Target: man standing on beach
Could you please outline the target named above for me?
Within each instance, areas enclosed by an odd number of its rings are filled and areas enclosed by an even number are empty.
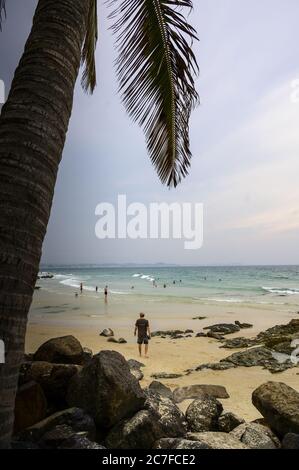
[[[148,320],[144,318],[145,314],[144,313],[140,313],[140,318],[136,320],[134,334],[135,337],[137,332],[138,332],[137,341],[138,345],[139,355],[141,358],[142,354],[142,344],[146,345],[145,346],[145,355],[146,359],[148,357],[147,352],[148,354],[148,341],[151,337],[150,328]]]
[[[104,293],[105,301],[107,304],[108,290],[108,286],[106,285],[104,289]]]

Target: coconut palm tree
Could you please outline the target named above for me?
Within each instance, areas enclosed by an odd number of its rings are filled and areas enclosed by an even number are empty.
[[[15,73],[8,98],[2,109],[0,120],[0,337],[5,343],[5,364],[0,365],[0,448],[9,446],[14,420],[14,405],[20,365],[23,359],[27,317],[38,272],[42,248],[50,213],[58,168],[61,158],[72,109],[74,88],[81,61],[83,65],[82,85],[85,90],[92,93],[96,85],[95,51],[97,40],[97,0],[39,0],[34,16],[32,28],[19,64]],[[196,35],[195,31],[187,22],[181,12],[181,7],[192,8],[192,0],[113,0],[109,2],[118,52],[117,71],[122,98],[129,115],[142,126],[145,132],[149,155],[161,181],[169,186],[176,186],[187,173],[191,157],[188,126],[190,114],[198,98],[194,85],[194,76],[197,71],[197,63],[191,48]],[[5,0],[0,0],[0,25],[5,15]]]

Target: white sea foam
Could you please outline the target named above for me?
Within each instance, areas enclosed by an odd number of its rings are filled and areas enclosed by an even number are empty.
[[[131,276],[133,277],[139,277],[142,275],[140,273],[136,273]]]
[[[281,295],[298,295],[299,293],[299,289],[293,288],[284,288],[266,287],[262,287],[263,290],[270,293]]]

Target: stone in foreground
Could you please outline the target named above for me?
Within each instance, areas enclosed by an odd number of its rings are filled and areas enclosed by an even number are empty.
[[[239,426],[232,431],[231,434],[238,439],[247,446],[252,449],[273,449],[280,448],[280,441],[270,429],[266,427],[256,423],[244,423]]]
[[[115,351],[102,351],[93,357],[89,364],[83,367],[82,371],[72,379],[68,392],[67,400],[70,406],[77,406],[82,408],[94,418],[96,423],[100,428],[105,429],[110,428],[123,419],[131,417],[144,406],[145,396],[137,380],[131,373],[127,362],[123,356]]]
[[[187,409],[186,414],[186,418],[188,425],[189,430],[193,432],[218,431],[218,419],[221,414],[223,410],[222,404],[217,400],[210,396],[205,396],[195,400],[191,403]]]
[[[79,341],[73,336],[69,335],[63,337],[53,338],[42,344],[38,349],[34,355],[34,361],[40,361],[53,363],[60,364],[76,364],[81,365],[84,361],[84,352],[82,347]]]
[[[252,401],[254,405],[264,417],[272,430],[282,437],[288,433],[292,433],[299,434],[299,393],[295,390],[284,383],[274,382],[269,382],[262,385],[255,390],[252,395]]]
[[[228,413],[224,413],[219,417],[218,422],[219,431],[229,433],[236,428],[242,424],[246,422],[245,421],[244,419],[238,417],[238,416],[231,412],[226,412]]]
[[[204,445],[209,449],[248,449],[248,447],[246,446],[233,436],[230,434],[219,432],[202,432],[198,433],[187,433],[185,437],[188,440],[192,440],[200,443]]]

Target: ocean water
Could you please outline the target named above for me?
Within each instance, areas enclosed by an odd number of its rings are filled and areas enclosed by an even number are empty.
[[[49,272],[54,275],[53,279],[39,279],[38,285],[53,292],[63,291],[71,293],[79,292],[80,283],[83,282],[84,294],[93,296],[97,285],[100,293],[108,284],[109,296],[120,299],[124,302],[128,298],[138,297],[141,301],[144,297],[148,301],[216,304],[220,303],[235,304],[286,305],[299,306],[299,266],[203,267],[181,267],[177,266],[169,267],[75,267],[43,266],[43,271]]]

